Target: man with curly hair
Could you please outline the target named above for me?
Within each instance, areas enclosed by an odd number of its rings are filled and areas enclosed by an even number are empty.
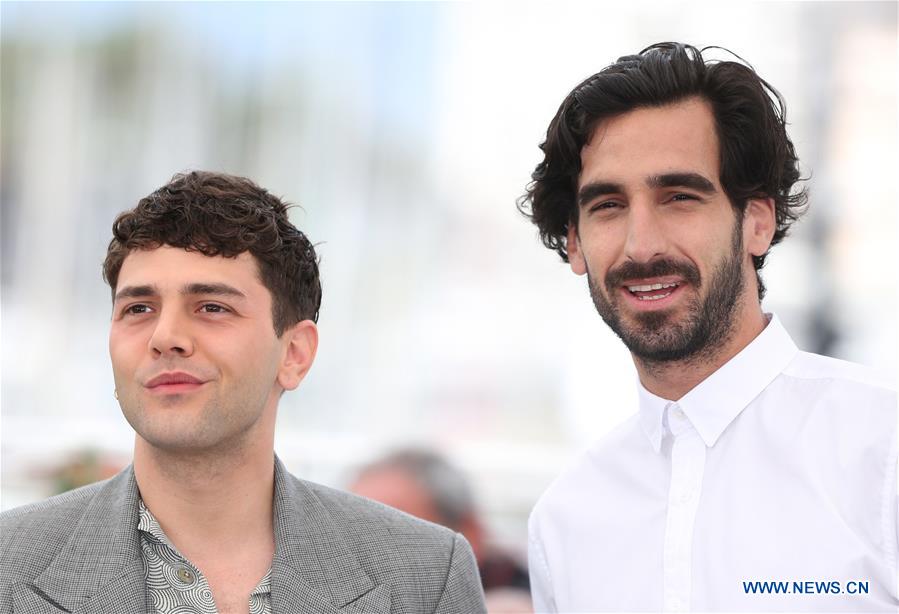
[[[783,101],[777,92],[742,61],[709,61],[696,47],[665,42],[621,59],[579,84],[563,101],[541,146],[544,155],[519,206],[539,228],[541,240],[586,279],[597,312],[630,350],[638,376],[639,412],[593,447],[554,482],[537,503],[529,521],[529,555],[532,590],[537,611],[896,611],[896,388],[857,365],[799,351],[777,317],[761,310],[765,289],[759,274],[771,247],[781,241],[806,204],[794,148],[786,133]]]
[[[299,386],[315,359],[321,288],[316,254],[307,237],[289,222],[286,204],[246,178],[193,171],[176,177],[117,218],[102,272],[112,291],[113,309],[109,340],[117,400],[136,433],[133,464],[114,478],[3,514],[0,565],[0,612],[191,613],[483,612],[483,596],[471,549],[462,536],[362,498],[297,479],[288,473],[273,451],[275,419],[280,395]]]

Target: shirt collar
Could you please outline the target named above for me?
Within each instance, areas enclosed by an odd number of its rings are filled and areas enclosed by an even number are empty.
[[[151,536],[172,550],[180,559],[187,560],[170,541],[164,532],[156,519],[147,507],[141,498],[139,498],[139,512],[138,531],[146,535]],[[270,567],[265,575],[251,592],[251,596],[263,596],[271,593],[271,583],[272,571]],[[145,558],[148,555],[144,553]]]
[[[139,498],[139,515],[138,530],[143,533],[150,535],[158,541],[164,544],[176,552],[178,552],[174,545],[170,541],[164,532],[156,519],[147,507],[141,498]]]
[[[708,447],[713,446],[727,427],[746,406],[754,399],[777,377],[796,355],[798,348],[780,322],[776,315],[770,314],[768,324],[758,336],[726,363],[682,397],[676,401]],[[663,428],[662,424],[665,410],[672,402],[657,396],[648,391],[638,381],[638,388],[640,423],[654,450],[658,453],[661,448]]]
[[[670,401],[657,396],[647,390],[637,378],[639,413],[639,418],[640,424],[656,453],[660,451],[661,447],[662,433],[662,424],[665,410],[670,403]]]

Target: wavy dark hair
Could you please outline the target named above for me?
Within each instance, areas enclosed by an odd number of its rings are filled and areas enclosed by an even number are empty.
[[[112,225],[113,234],[103,266],[103,278],[110,286],[114,297],[121,267],[127,255],[136,249],[152,249],[165,245],[196,251],[208,256],[235,257],[247,250],[256,259],[260,280],[272,295],[272,316],[275,332],[280,337],[287,328],[303,319],[317,321],[322,294],[316,253],[308,238],[289,222],[287,213],[289,205],[248,179],[221,173],[195,171],[175,175],[170,182],[139,201],[134,209],[121,213]]]
[[[680,43],[665,42],[650,46],[635,55],[626,56],[580,83],[564,100],[548,128],[546,139],[540,146],[545,158],[536,166],[526,192],[518,201],[518,208],[537,225],[542,243],[568,261],[566,239],[569,226],[578,222],[576,195],[581,165],[580,153],[601,120],[642,107],[656,107],[678,102],[691,97],[700,97],[710,104],[715,120],[720,152],[720,182],[741,220],[748,198],[771,197],[775,204],[776,228],[771,245],[779,243],[786,235],[791,224],[805,211],[808,194],[804,186],[793,189],[801,179],[794,147],[786,132],[785,103],[781,95],[737,55],[727,51],[739,61],[706,60],[702,54],[709,49],[725,49],[717,47],[698,48]],[[767,253],[753,258],[761,300],[765,289],[758,272],[764,265]]]

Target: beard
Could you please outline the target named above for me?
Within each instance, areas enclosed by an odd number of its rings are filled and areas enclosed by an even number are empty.
[[[742,266],[742,225],[738,218],[732,235],[731,248],[711,274],[704,299],[701,291],[704,283],[697,268],[691,263],[666,259],[643,263],[627,262],[609,271],[604,280],[605,293],[594,277],[587,271],[591,297],[600,316],[622,341],[633,355],[645,363],[663,363],[701,358],[706,351],[713,353],[728,340],[734,331],[734,308],[745,288]],[[696,293],[686,305],[687,314],[678,319],[668,310],[634,313],[629,316],[633,322],[626,323],[622,317],[618,292],[624,280],[662,276],[677,274],[696,289]]]

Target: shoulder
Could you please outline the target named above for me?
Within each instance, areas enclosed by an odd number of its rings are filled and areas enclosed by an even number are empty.
[[[878,392],[896,394],[896,382],[884,374],[865,366],[855,363],[830,357],[807,352],[799,351],[784,371],[785,376],[801,380],[812,380],[820,382],[833,382],[860,390],[869,390],[874,393]]]
[[[360,546],[368,544],[374,547],[387,545],[414,536],[429,556],[448,561],[453,548],[454,532],[442,526],[425,521],[375,501],[343,491],[293,477],[310,491],[311,491],[326,510],[342,535]]]
[[[5,598],[5,592],[10,584],[23,580],[31,581],[45,569],[67,545],[76,527],[80,525],[86,510],[110,480],[107,480],[64,493],[47,499],[3,512],[0,516],[0,601]]]
[[[470,547],[465,539],[448,528],[425,521],[372,500],[318,484],[295,478],[311,491],[328,513],[333,524],[347,544],[359,558],[363,566],[370,569],[376,575],[397,573],[401,575],[427,573],[445,574],[451,564],[453,557],[460,554],[457,549],[470,551]],[[390,565],[381,565],[388,560]]]
[[[607,483],[610,476],[631,477],[638,482],[642,479],[639,475],[641,463],[651,454],[652,449],[648,439],[640,427],[639,416],[635,414],[612,430],[573,459],[550,484],[538,500],[531,514],[530,524],[532,530],[536,530],[541,518],[558,522],[589,505],[591,501],[614,490],[614,485]]]
[[[482,596],[476,563],[470,546],[462,535],[444,527],[420,519],[369,499],[291,476],[297,485],[309,491],[326,511],[333,526],[369,576],[378,583],[390,586],[393,601],[406,604],[411,611],[482,611]]]
[[[841,427],[852,423],[855,429],[864,427],[867,432],[873,430],[886,434],[895,431],[897,401],[896,382],[872,369],[855,363],[805,352],[799,352],[783,371],[781,381],[776,384],[772,392],[785,395],[799,406],[796,411],[801,414],[816,415]]]
[[[60,494],[47,499],[2,512],[0,518],[0,551],[5,555],[11,546],[24,540],[39,539],[42,545],[52,544],[57,537],[65,539],[79,521],[86,507],[101,490],[108,481],[93,484]]]

